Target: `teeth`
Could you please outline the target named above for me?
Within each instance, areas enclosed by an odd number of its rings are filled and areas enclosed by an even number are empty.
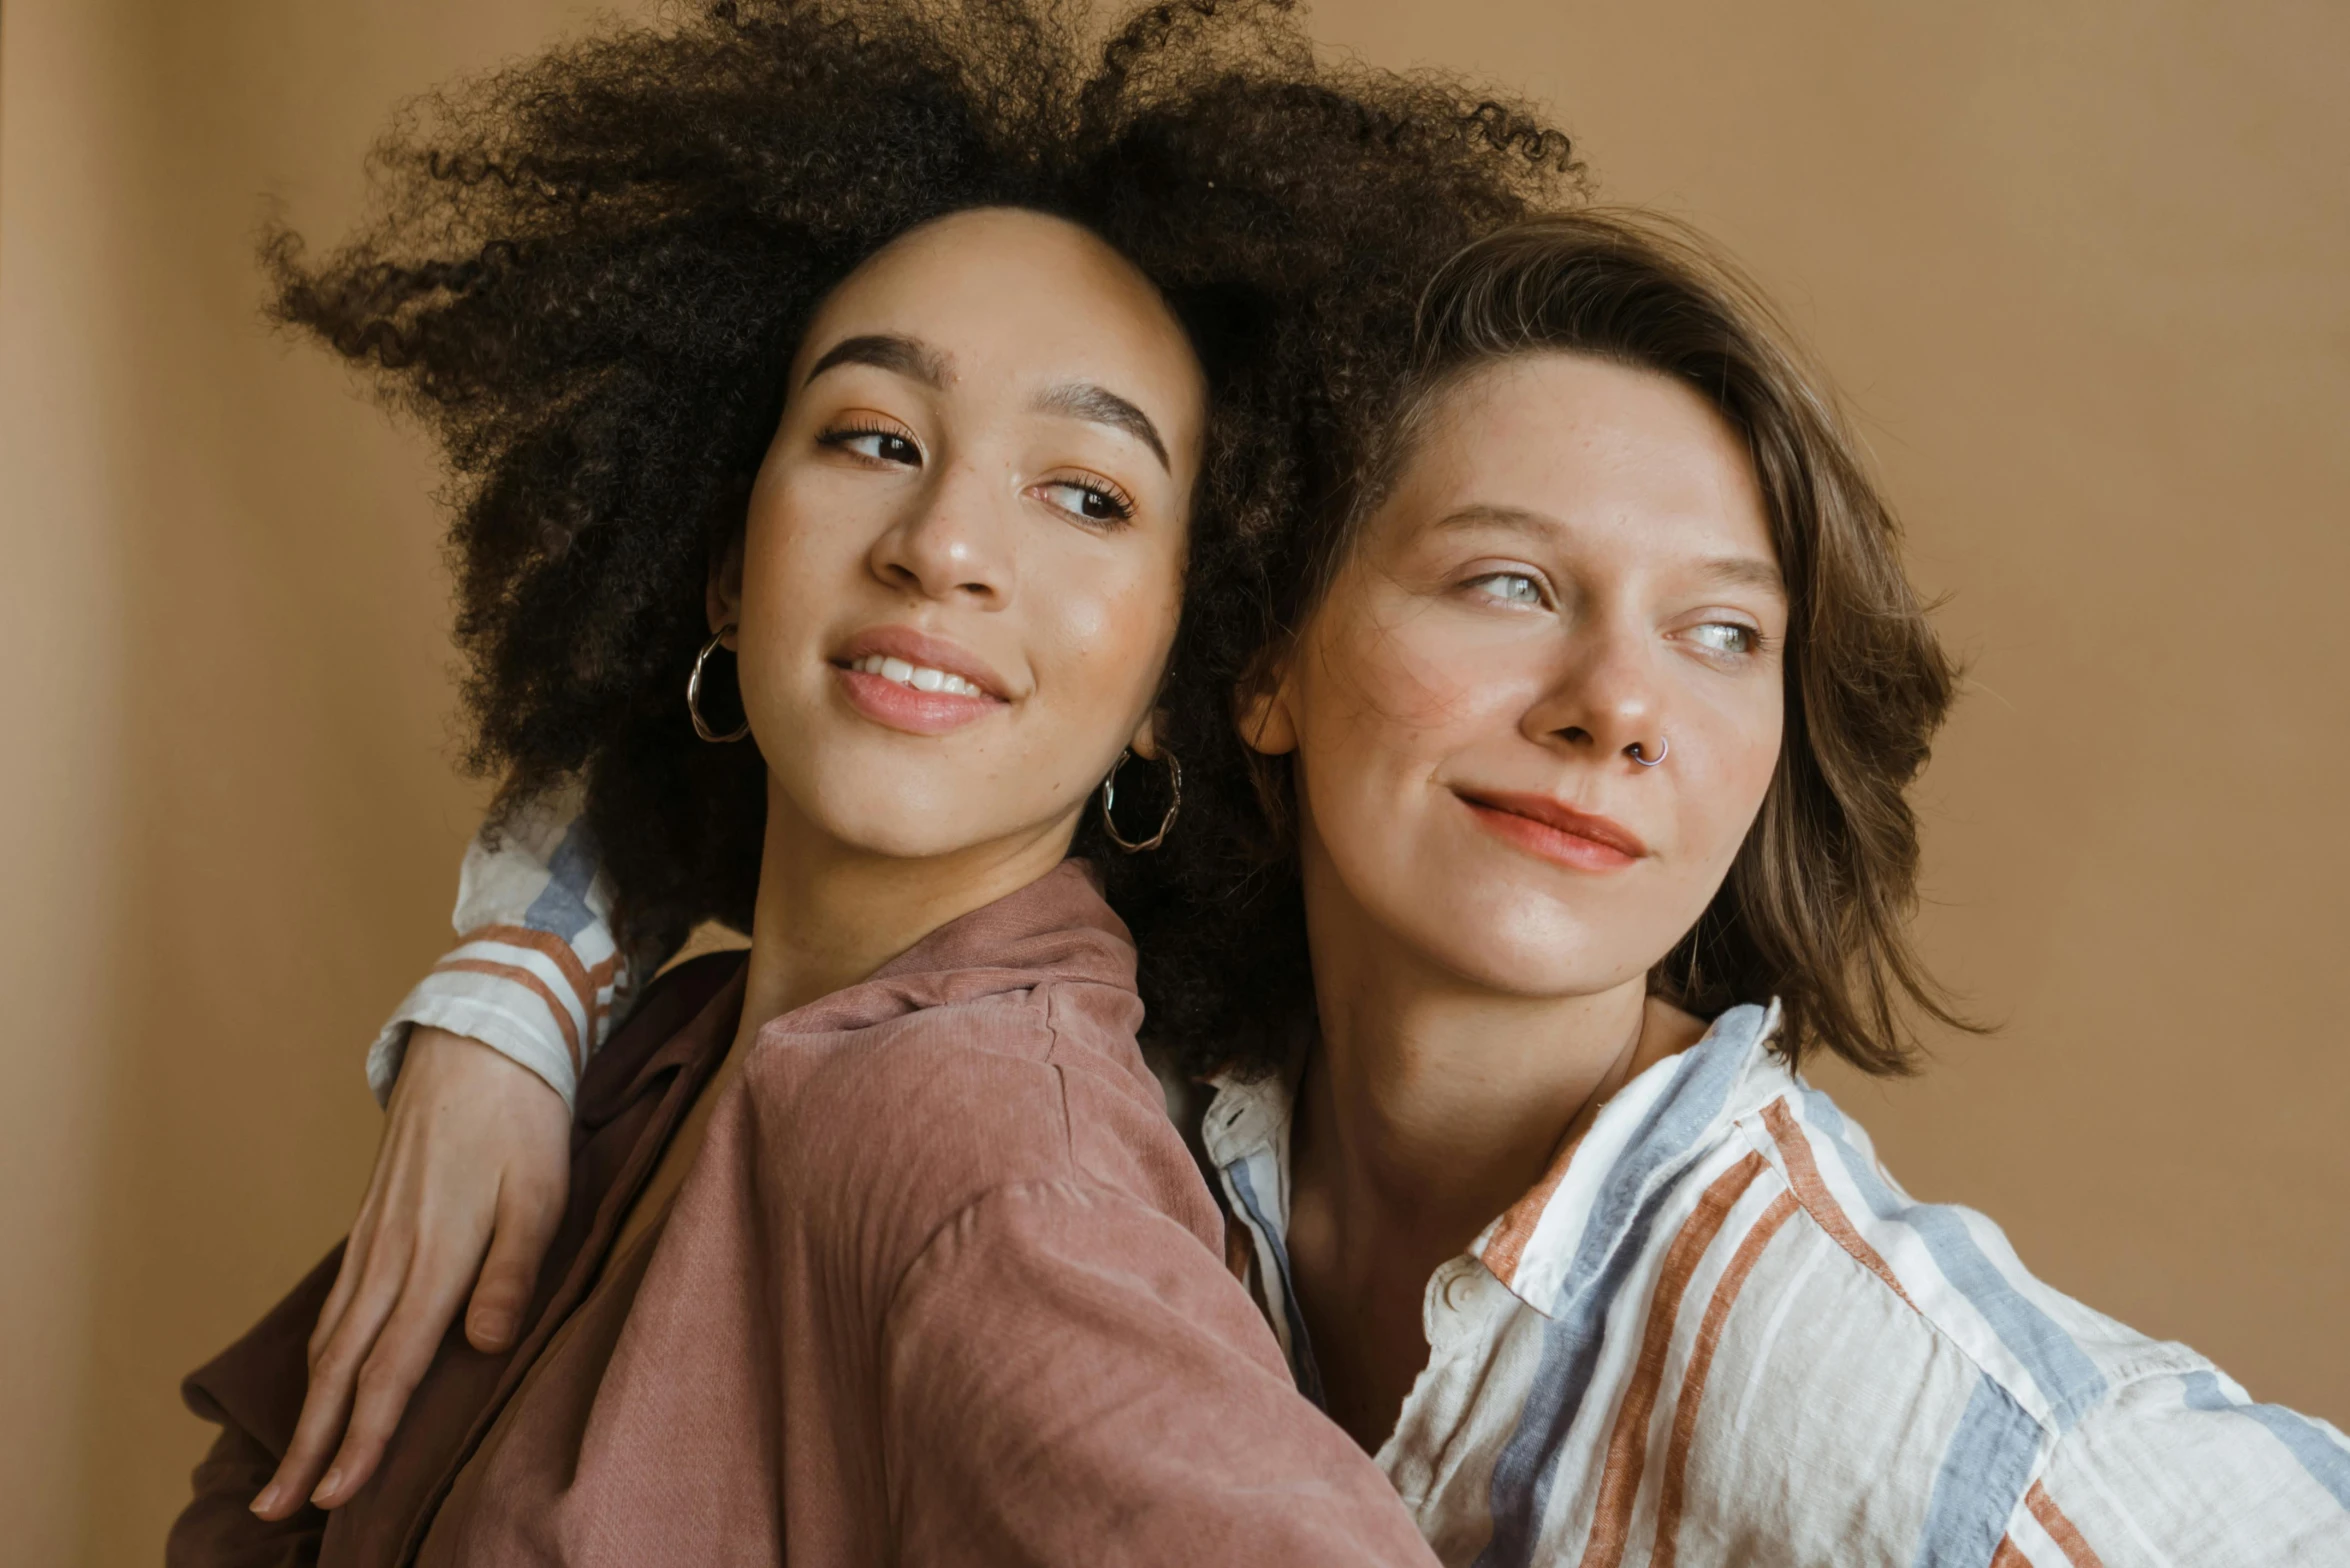
[[[852,668],[864,673],[874,674],[923,692],[943,692],[954,695],[976,697],[985,695],[980,688],[966,679],[934,668],[918,666],[897,658],[875,654],[856,660]]]

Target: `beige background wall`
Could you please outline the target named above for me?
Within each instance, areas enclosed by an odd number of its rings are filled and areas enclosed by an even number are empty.
[[[1613,198],[1660,203],[1722,236],[1778,295],[1850,392],[1913,525],[1915,566],[1974,665],[1973,689],[1928,778],[1930,952],[2005,1030],[1990,1042],[1949,1041],[1928,1079],[1888,1089],[1837,1082],[1914,1190],[1992,1211],[2034,1267],[2109,1312],[2214,1354],[2256,1391],[2350,1424],[2349,1064],[2336,1003],[2350,842],[2338,805],[2350,757],[2350,438],[2350,12],[2326,0],[1921,7],[1838,1],[1324,0],[1316,31],[1376,61],[1486,71],[1558,108]],[[10,0],[0,21],[0,690],[0,983],[13,1005],[0,1040],[0,1505],[10,1562],[149,1562],[204,1438],[172,1384],[247,1322],[342,1230],[362,1188],[377,1123],[358,1060],[378,1016],[435,951],[477,795],[451,775],[450,689],[429,455],[351,395],[339,371],[261,331],[249,244],[265,195],[322,235],[352,214],[361,152],[396,97],[575,27],[590,8],[552,0]]]

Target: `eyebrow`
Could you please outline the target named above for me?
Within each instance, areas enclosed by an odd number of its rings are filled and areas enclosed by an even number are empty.
[[[817,360],[802,383],[803,387],[828,370],[846,364],[862,364],[907,377],[935,389],[943,390],[947,377],[947,362],[944,354],[915,338],[889,334],[868,334],[845,338]]]
[[[1038,412],[1061,414],[1123,430],[1145,444],[1163,468],[1171,473],[1169,456],[1154,423],[1139,407],[1119,395],[1092,383],[1070,383],[1051,389],[1040,396],[1032,406]]]
[[[1704,563],[1700,569],[1702,576],[1725,586],[1754,587],[1786,597],[1788,592],[1781,571],[1774,562],[1758,557],[1720,557]]]
[[[1556,532],[1560,526],[1556,519],[1527,509],[1486,504],[1474,504],[1459,509],[1439,519],[1435,526],[1446,530],[1487,525],[1500,525],[1529,531]]]

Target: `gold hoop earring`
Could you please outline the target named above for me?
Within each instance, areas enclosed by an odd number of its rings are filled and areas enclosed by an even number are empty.
[[[750,727],[747,715],[740,727],[730,733],[719,733],[709,726],[698,709],[705,663],[712,652],[721,646],[723,638],[736,630],[734,623],[729,623],[712,636],[696,656],[689,679],[686,695],[691,720],[697,735],[706,742],[727,743],[741,741],[749,732]]]
[[[1118,772],[1134,753],[1129,749],[1122,753],[1101,786],[1100,813],[1108,837],[1116,847],[1131,854],[1159,849],[1168,835],[1180,809],[1182,775],[1179,762],[1172,752],[1164,753],[1170,775],[1172,799],[1156,832],[1149,839],[1139,842],[1130,842],[1121,836],[1112,814],[1115,796],[1115,780]]]

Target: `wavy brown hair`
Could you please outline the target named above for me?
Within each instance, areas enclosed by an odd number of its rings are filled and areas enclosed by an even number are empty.
[[[1922,964],[1908,934],[1919,864],[1918,828],[1906,795],[1953,700],[1956,673],[1902,567],[1898,523],[1820,376],[1794,352],[1760,293],[1691,233],[1656,218],[1591,208],[1513,224],[1471,242],[1432,278],[1419,310],[1412,356],[1360,451],[1360,469],[1350,488],[1261,559],[1263,621],[1253,650],[1232,649],[1227,668],[1244,687],[1305,624],[1368,515],[1381,503],[1449,392],[1476,370],[1525,353],[1584,355],[1666,376],[1698,394],[1742,436],[1757,475],[1790,601],[1783,746],[1760,812],[1723,885],[1690,932],[1651,970],[1651,991],[1702,1017],[1777,995],[1785,1006],[1784,1055],[1823,1048],[1874,1074],[1909,1070],[1915,1016],[1968,1029]],[[1231,739],[1209,779],[1235,789],[1244,775],[1269,827],[1253,864],[1224,863],[1225,880],[1191,885],[1205,917],[1153,961],[1226,977],[1187,991],[1222,1008],[1186,1021],[1205,1049],[1188,1052],[1191,1066],[1269,1067],[1295,1041],[1305,968],[1290,759],[1261,757]]]

